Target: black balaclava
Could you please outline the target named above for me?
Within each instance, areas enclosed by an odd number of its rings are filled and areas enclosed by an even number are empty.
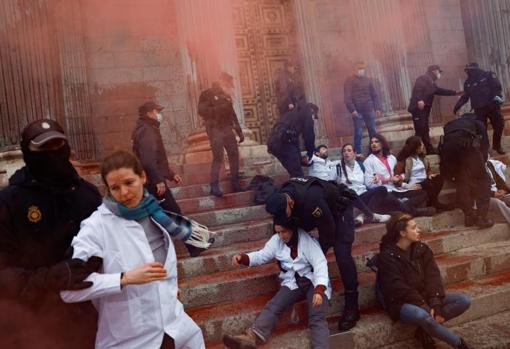
[[[61,187],[71,185],[76,179],[77,175],[76,171],[69,160],[70,152],[70,148],[67,141],[63,146],[55,150],[35,152],[28,149],[28,147],[22,147],[23,157],[30,174],[40,183],[44,185]]]
[[[466,69],[465,71],[468,77],[468,78],[476,80],[482,75],[482,71],[481,69],[473,68],[471,69]]]

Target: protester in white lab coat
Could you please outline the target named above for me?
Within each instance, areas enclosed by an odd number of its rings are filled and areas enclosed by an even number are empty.
[[[427,195],[425,191],[421,190],[410,190],[401,188],[403,176],[394,175],[394,168],[397,162],[395,156],[391,155],[388,142],[382,135],[377,134],[370,138],[370,153],[363,163],[365,168],[365,185],[369,188],[375,188],[379,186],[384,186],[388,191],[393,193],[396,197],[410,206],[413,210],[412,215],[417,216],[430,216],[436,213],[433,207],[421,208],[427,202]]]
[[[275,218],[274,229],[276,234],[272,236],[261,250],[246,254],[242,253],[234,256],[232,262],[234,266],[240,264],[252,267],[268,263],[276,259],[280,266],[280,273],[281,287],[275,296],[268,302],[251,327],[243,334],[234,336],[224,335],[223,342],[229,348],[255,348],[268,340],[272,331],[276,325],[279,315],[293,304],[301,300],[307,300],[308,308],[308,322],[310,329],[310,341],[312,349],[324,349],[329,348],[329,331],[326,319],[328,300],[331,296],[331,287],[329,279],[327,261],[317,241],[302,229],[298,229],[295,221],[287,218]]]
[[[499,160],[489,159],[486,163],[486,169],[491,181],[491,187],[490,210],[492,212],[496,212],[500,214],[509,225],[510,223],[510,188],[506,182],[506,165]]]
[[[96,338],[96,348],[141,349],[196,349],[205,348],[201,330],[184,311],[183,306],[177,298],[178,291],[176,254],[171,236],[184,240],[191,234],[190,229],[169,218],[161,209],[158,201],[144,190],[146,176],[139,161],[133,154],[123,151],[118,151],[107,157],[102,164],[101,173],[108,190],[101,206],[89,218],[82,222],[81,230],[71,243],[74,249],[73,258],[79,258],[86,261],[93,256],[103,258],[101,272],[92,274],[85,280],[93,282],[93,287],[78,291],[62,291],[61,296],[65,302],[79,302],[91,299],[98,311],[98,332]]]
[[[314,154],[311,159],[308,171],[309,175],[323,180],[330,181],[336,181],[337,175],[337,167],[340,163],[340,160],[332,161],[328,158],[328,147],[325,145],[319,145],[316,149]]]

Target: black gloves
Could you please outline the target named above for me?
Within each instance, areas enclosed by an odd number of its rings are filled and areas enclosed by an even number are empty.
[[[358,197],[358,195],[352,190],[343,184],[338,184],[339,192],[339,194],[336,199],[336,208],[338,212],[339,213],[343,213]]]
[[[102,259],[98,257],[92,257],[86,262],[78,258],[64,260],[46,269],[44,276],[44,280],[46,288],[54,291],[69,290],[80,290],[92,286],[92,282],[88,281],[83,281],[92,273],[98,271],[102,263]]]

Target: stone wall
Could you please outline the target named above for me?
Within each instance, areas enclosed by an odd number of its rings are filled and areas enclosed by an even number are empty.
[[[91,97],[93,126],[99,158],[117,148],[130,148],[130,138],[137,116],[137,107],[146,101],[153,99],[165,107],[162,127],[166,148],[169,153],[180,152],[180,145],[188,130],[186,103],[187,98],[185,82],[180,57],[174,4],[172,0],[82,0],[81,5],[88,76]]]

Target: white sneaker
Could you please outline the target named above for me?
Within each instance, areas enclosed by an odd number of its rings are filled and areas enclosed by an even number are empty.
[[[364,223],[364,215],[362,214],[360,214],[354,218],[354,221],[355,227],[359,227],[363,225]]]
[[[373,223],[385,223],[389,221],[391,217],[390,215],[384,214],[380,214],[374,213],[373,216],[373,220],[372,218]]]

